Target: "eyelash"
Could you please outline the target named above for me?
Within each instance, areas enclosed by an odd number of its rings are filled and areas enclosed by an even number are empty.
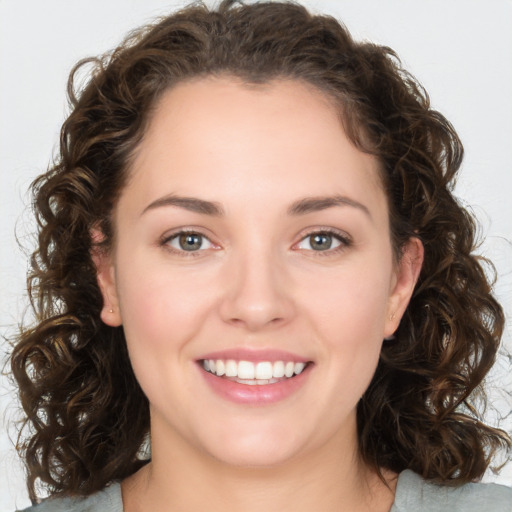
[[[159,245],[171,252],[177,254],[187,257],[196,257],[201,256],[201,250],[192,251],[188,251],[181,249],[177,249],[171,246],[170,242],[178,238],[183,235],[197,235],[203,239],[207,240],[213,245],[214,245],[210,238],[203,234],[200,230],[188,229],[182,229],[169,235],[164,235],[160,241]]]
[[[332,249],[328,249],[323,251],[317,251],[305,249],[308,252],[314,253],[315,256],[324,257],[332,256],[345,250],[352,245],[352,239],[348,234],[333,228],[321,227],[307,232],[302,235],[300,241],[293,246],[297,246],[305,240],[316,235],[325,235],[330,236],[339,242],[340,242],[339,246]]]
[[[345,233],[332,228],[320,228],[304,233],[299,240],[294,246],[295,247],[307,239],[316,235],[325,235],[330,236],[340,242],[339,246],[332,249],[327,249],[324,251],[315,251],[311,249],[303,249],[306,251],[314,253],[317,256],[327,256],[339,253],[352,245],[352,238]],[[181,229],[181,230],[165,236],[161,238],[159,245],[174,253],[187,257],[199,257],[204,250],[187,251],[182,249],[177,249],[170,246],[170,242],[183,235],[191,234],[192,235],[197,235],[214,245],[212,241],[198,230],[188,229]]]

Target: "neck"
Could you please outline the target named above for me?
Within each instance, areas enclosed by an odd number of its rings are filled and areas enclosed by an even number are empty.
[[[277,466],[259,468],[235,467],[191,450],[186,444],[173,447],[172,453],[166,454],[153,439],[153,461],[122,483],[123,500],[125,512],[137,512],[145,510],[173,511],[180,510],[206,510],[210,512],[241,511],[245,512],[278,511],[308,512],[315,510],[338,512],[342,510],[381,512],[388,512],[393,502],[396,474],[384,473],[387,485],[379,478],[377,474],[362,463],[355,450],[347,450],[347,443],[341,438],[336,445],[323,446],[313,453]]]

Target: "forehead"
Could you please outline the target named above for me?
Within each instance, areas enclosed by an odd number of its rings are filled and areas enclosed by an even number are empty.
[[[331,99],[310,85],[291,80],[277,80],[263,85],[248,85],[232,77],[206,78],[178,84],[163,95],[155,106],[144,137],[136,153],[131,172],[131,185],[148,202],[164,192],[185,195],[198,194],[212,200],[222,200],[224,195],[248,199],[259,194],[259,199],[265,201],[265,194],[274,201],[292,202],[297,196],[345,193],[363,196],[369,192],[382,195],[377,160],[372,156],[359,151],[345,135],[338,110]]]

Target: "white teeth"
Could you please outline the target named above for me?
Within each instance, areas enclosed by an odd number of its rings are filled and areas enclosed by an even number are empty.
[[[221,376],[225,374],[225,366],[224,361],[220,360],[217,360],[216,363],[216,371],[215,373],[219,376]]]
[[[273,365],[273,377],[276,378],[280,378],[284,377],[285,373],[285,365],[283,361],[276,361]]]
[[[249,380],[240,379],[236,379],[236,382],[243,384],[254,386],[252,385],[258,385],[259,383],[258,381],[253,379]]]
[[[294,368],[294,373],[297,375],[301,373],[304,369],[305,367],[305,363],[297,362],[299,363],[295,363]]]
[[[272,384],[278,382],[278,379],[256,379],[252,380],[234,379],[239,383],[249,385],[261,385]]]
[[[255,367],[254,363],[246,361],[239,361],[238,366],[238,378],[243,379],[251,379],[251,380],[255,378]]]
[[[306,366],[305,362],[279,361],[272,362],[266,361],[255,363],[249,361],[223,360],[220,359],[216,360],[211,359],[209,360],[203,360],[203,366],[205,370],[220,377],[225,375],[227,377],[236,378],[237,382],[250,385],[261,384],[269,384],[277,382],[284,377],[289,378],[302,372]]]
[[[256,370],[255,375],[256,379],[263,380],[268,380],[272,378],[273,376],[273,367],[272,363],[268,362],[259,362],[256,366]]]
[[[225,373],[226,377],[237,377],[238,373],[238,366],[235,360],[227,360],[225,364]]]

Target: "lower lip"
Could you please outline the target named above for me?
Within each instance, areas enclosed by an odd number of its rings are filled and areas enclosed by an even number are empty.
[[[286,399],[298,391],[305,383],[309,375],[312,365],[310,362],[300,374],[272,384],[260,385],[247,385],[214,375],[204,370],[202,366],[198,366],[200,371],[207,383],[217,395],[234,403],[256,405],[265,405],[275,403]]]

